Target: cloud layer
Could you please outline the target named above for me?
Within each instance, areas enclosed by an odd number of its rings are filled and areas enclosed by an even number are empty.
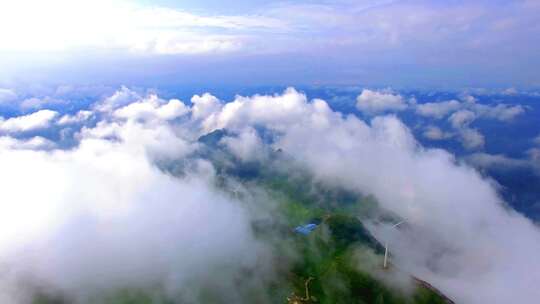
[[[14,286],[27,286],[59,294],[74,302],[88,303],[98,294],[106,294],[122,288],[159,288],[172,297],[196,303],[202,289],[211,286],[220,292],[227,301],[239,303],[242,288],[225,279],[237,276],[239,272],[255,268],[260,269],[262,281],[270,262],[263,244],[256,240],[251,229],[252,216],[244,204],[215,187],[213,166],[205,160],[186,158],[197,144],[184,138],[167,122],[186,113],[187,107],[178,100],[163,101],[153,95],[117,109],[111,109],[106,113],[86,111],[73,116],[64,116],[54,122],[57,126],[78,125],[77,146],[69,150],[55,149],[54,143],[41,137],[24,140],[5,136],[0,138],[0,181],[5,187],[1,207],[0,257],[5,268],[0,285],[2,303],[28,303],[31,290]],[[28,131],[32,127],[44,127],[43,120],[49,125],[56,115],[45,115],[47,119],[42,119],[42,111],[5,121],[3,130]],[[169,166],[183,162],[187,165],[182,179],[165,172],[157,166]],[[89,115],[103,115],[97,124],[83,127]],[[257,280],[241,283],[247,286],[257,285]],[[103,108],[102,102],[95,109]]]
[[[466,150],[479,150],[483,148],[485,144],[485,137],[478,129],[471,126],[476,120],[495,120],[503,123],[507,123],[511,122],[521,115],[525,113],[526,109],[523,105],[509,105],[500,103],[492,105],[479,103],[476,98],[469,94],[465,94],[458,100],[453,99],[435,102],[418,102],[413,96],[406,102],[404,97],[387,90],[379,91],[373,91],[365,88],[357,98],[356,108],[367,115],[375,115],[383,113],[400,112],[406,110],[414,111],[416,115],[432,120],[433,124],[446,118],[453,131],[443,131],[440,126],[429,125],[425,127],[423,134],[424,137],[431,140],[439,140],[448,139],[455,137],[460,141]]]
[[[206,125],[210,130],[224,128],[241,130],[252,125],[262,125],[278,134],[274,147],[282,149],[307,166],[324,182],[345,187],[353,191],[374,195],[384,207],[400,215],[413,229],[395,232],[395,254],[406,269],[429,280],[460,302],[479,303],[517,300],[524,303],[533,301],[538,295],[531,287],[538,278],[540,265],[529,258],[528,252],[540,251],[540,231],[529,220],[506,208],[491,183],[483,178],[474,170],[461,164],[445,151],[420,147],[406,126],[393,116],[376,117],[368,124],[351,115],[345,116],[332,111],[322,99],[308,102],[307,97],[291,89],[280,96],[255,96],[251,98],[238,98],[206,118]]]
[[[0,130],[8,133],[30,131],[38,129],[43,129],[51,126],[51,122],[57,117],[58,113],[54,111],[48,110],[41,110],[27,115],[6,119],[8,120],[0,120]]]
[[[154,94],[139,94],[127,88],[122,88],[110,96],[73,115],[62,116],[47,110],[11,119],[9,126],[37,125],[34,118],[49,113],[46,124],[55,126],[50,131],[70,135],[77,145],[69,149],[59,149],[51,140],[40,137],[27,139],[5,134],[0,143],[0,182],[6,186],[1,206],[0,256],[14,271],[2,284],[8,302],[23,295],[9,282],[31,278],[44,286],[78,299],[88,299],[90,293],[112,287],[158,285],[172,295],[195,302],[197,289],[217,285],[230,302],[241,302],[241,287],[223,282],[224,277],[233,277],[244,269],[258,269],[270,277],[271,256],[262,242],[254,237],[250,227],[254,207],[215,188],[214,167],[206,160],[197,157],[200,136],[219,129],[231,131],[218,142],[242,161],[265,162],[265,151],[281,149],[292,162],[305,167],[322,183],[375,197],[382,207],[406,220],[407,225],[387,235],[384,223],[373,222],[370,227],[379,238],[390,239],[393,255],[401,268],[430,282],[458,301],[466,303],[510,302],[530,303],[540,296],[532,286],[540,279],[540,264],[530,257],[530,253],[540,251],[540,231],[531,221],[507,208],[491,182],[444,150],[423,148],[408,129],[395,115],[375,116],[368,121],[334,111],[321,99],[308,100],[306,96],[291,88],[278,95],[239,96],[225,103],[209,93],[193,96],[191,105],[176,99],[164,100]],[[466,108],[446,115],[456,130],[470,132],[469,124],[478,114]],[[371,92],[365,95],[394,105],[401,97]],[[479,155],[476,160],[484,163],[509,162],[503,157],[489,158]],[[443,131],[432,128],[427,135],[434,138],[446,137]],[[224,269],[221,276],[215,276],[215,269]]]
[[[402,96],[395,94],[383,92],[373,91],[365,88],[357,98],[357,103],[356,105],[359,110],[368,113],[374,114],[383,112],[388,111],[399,111],[404,110],[407,106],[404,101]]]

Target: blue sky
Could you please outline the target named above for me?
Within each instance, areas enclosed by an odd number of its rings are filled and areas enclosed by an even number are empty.
[[[99,0],[90,2],[59,0],[51,1],[23,0],[0,3],[0,33],[3,38],[0,44],[0,83],[71,83],[151,86],[157,83],[171,85],[368,85],[411,87],[459,88],[468,87],[515,87],[528,89],[540,87],[540,38],[540,3],[534,0],[512,1],[403,1],[377,0],[355,1],[243,1],[226,2],[216,0],[196,1]]]

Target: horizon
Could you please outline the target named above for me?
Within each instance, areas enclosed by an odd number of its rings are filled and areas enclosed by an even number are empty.
[[[394,1],[384,0],[354,1],[306,1],[235,2],[222,6],[215,1],[148,1],[126,0],[84,2],[62,0],[48,1],[25,0],[0,4],[0,33],[3,38],[0,44],[0,83],[14,85],[18,83],[123,85],[152,87],[156,85],[235,85],[239,86],[278,85],[356,85],[403,88],[424,87],[446,89],[474,87],[534,90],[540,88],[540,58],[539,26],[540,6],[537,1]]]

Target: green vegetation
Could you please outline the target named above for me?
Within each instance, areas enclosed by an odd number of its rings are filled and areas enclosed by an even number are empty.
[[[311,283],[310,293],[317,299],[316,303],[413,303],[417,304],[424,303],[445,303],[443,299],[433,292],[425,288],[419,286],[412,296],[408,296],[400,290],[390,287],[382,281],[375,278],[368,270],[375,265],[362,265],[358,255],[367,255],[382,251],[382,249],[372,238],[357,219],[343,215],[330,215],[317,230],[306,237],[300,235],[296,236],[296,245],[301,257],[293,267],[291,279],[294,287],[294,294],[304,294],[304,283],[307,278],[314,278]]]
[[[320,223],[318,228],[308,235],[294,234],[291,244],[300,255],[292,265],[290,276],[286,278],[292,283],[293,294],[303,298],[305,294],[305,283],[311,278],[308,285],[311,298],[304,303],[409,303],[413,304],[446,303],[444,299],[431,290],[420,285],[410,294],[389,286],[369,272],[374,266],[382,272],[382,256],[384,249],[365,228],[359,219],[372,217],[378,215],[389,220],[396,220],[392,214],[381,214],[373,197],[362,197],[340,189],[328,189],[323,185],[311,186],[317,184],[307,175],[298,175],[294,177],[281,175],[277,171],[259,175],[258,183],[264,185],[280,203],[280,211],[289,227],[310,222]],[[380,265],[363,265],[362,262],[369,259],[357,258],[362,255],[373,256],[379,254]]]

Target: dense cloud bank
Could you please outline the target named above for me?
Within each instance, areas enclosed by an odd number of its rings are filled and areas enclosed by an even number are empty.
[[[249,224],[254,215],[241,200],[233,198],[215,187],[213,165],[197,156],[200,136],[219,129],[232,132],[218,143],[242,160],[265,162],[264,151],[280,149],[294,161],[308,168],[318,181],[375,197],[382,206],[405,220],[407,224],[389,233],[385,223],[370,222],[373,232],[381,238],[389,239],[397,262],[403,269],[427,280],[461,303],[533,303],[540,295],[533,285],[540,280],[540,263],[531,257],[540,250],[540,231],[532,222],[506,207],[491,182],[444,150],[423,148],[403,123],[394,115],[376,116],[368,121],[333,111],[323,99],[310,100],[292,88],[279,95],[240,96],[226,103],[209,94],[193,96],[189,105],[177,99],[163,100],[155,95],[142,95],[125,88],[72,116],[35,114],[12,119],[19,135],[25,132],[23,125],[41,126],[46,123],[78,143],[70,149],[57,149],[46,138],[10,138],[11,128],[5,128],[0,147],[1,181],[5,188],[1,214],[0,255],[14,272],[29,276],[55,289],[80,297],[80,286],[98,289],[125,283],[133,285],[158,284],[177,292],[172,286],[195,286],[207,283],[227,288],[208,277],[217,266],[233,276],[242,269],[259,269],[270,262],[265,246],[253,236]],[[430,106],[420,107],[400,96],[384,97],[387,93],[365,92],[358,99],[364,105],[370,97],[377,99],[364,107],[374,113],[381,109],[373,104],[381,102],[397,110],[413,107],[425,115],[446,116],[462,102],[447,102],[442,110]],[[471,115],[456,111],[449,119],[457,130],[469,130]],[[162,169],[181,163],[185,169],[181,177],[171,175]],[[477,105],[460,110],[481,115]],[[446,136],[441,130],[431,129],[430,134],[436,137]],[[5,290],[12,288],[8,281],[21,278],[16,276],[5,280]]]
[[[170,295],[192,301],[199,289],[206,285],[213,286],[232,302],[239,302],[233,283],[222,278],[233,278],[244,269],[264,269],[271,261],[265,259],[264,245],[254,238],[250,224],[252,217],[242,203],[216,188],[212,165],[205,160],[185,158],[197,147],[194,143],[182,138],[167,121],[182,113],[176,105],[184,105],[176,100],[158,107],[153,96],[139,103],[133,103],[117,110],[112,108],[93,126],[80,128],[76,135],[78,145],[69,150],[53,149],[54,143],[40,137],[25,140],[3,136],[0,149],[1,181],[4,185],[1,217],[0,249],[3,271],[1,303],[28,302],[29,290],[13,288],[24,283],[58,293],[75,301],[90,301],[96,293],[110,292],[114,288],[140,288],[156,285]],[[183,177],[175,177],[157,168],[158,164],[186,163],[187,168]],[[54,122],[59,125],[80,123],[90,115],[80,113],[72,117],[64,116]],[[27,117],[36,117],[36,113],[6,121],[17,121],[21,125],[35,120]],[[215,269],[220,269],[220,276],[214,274]]]

